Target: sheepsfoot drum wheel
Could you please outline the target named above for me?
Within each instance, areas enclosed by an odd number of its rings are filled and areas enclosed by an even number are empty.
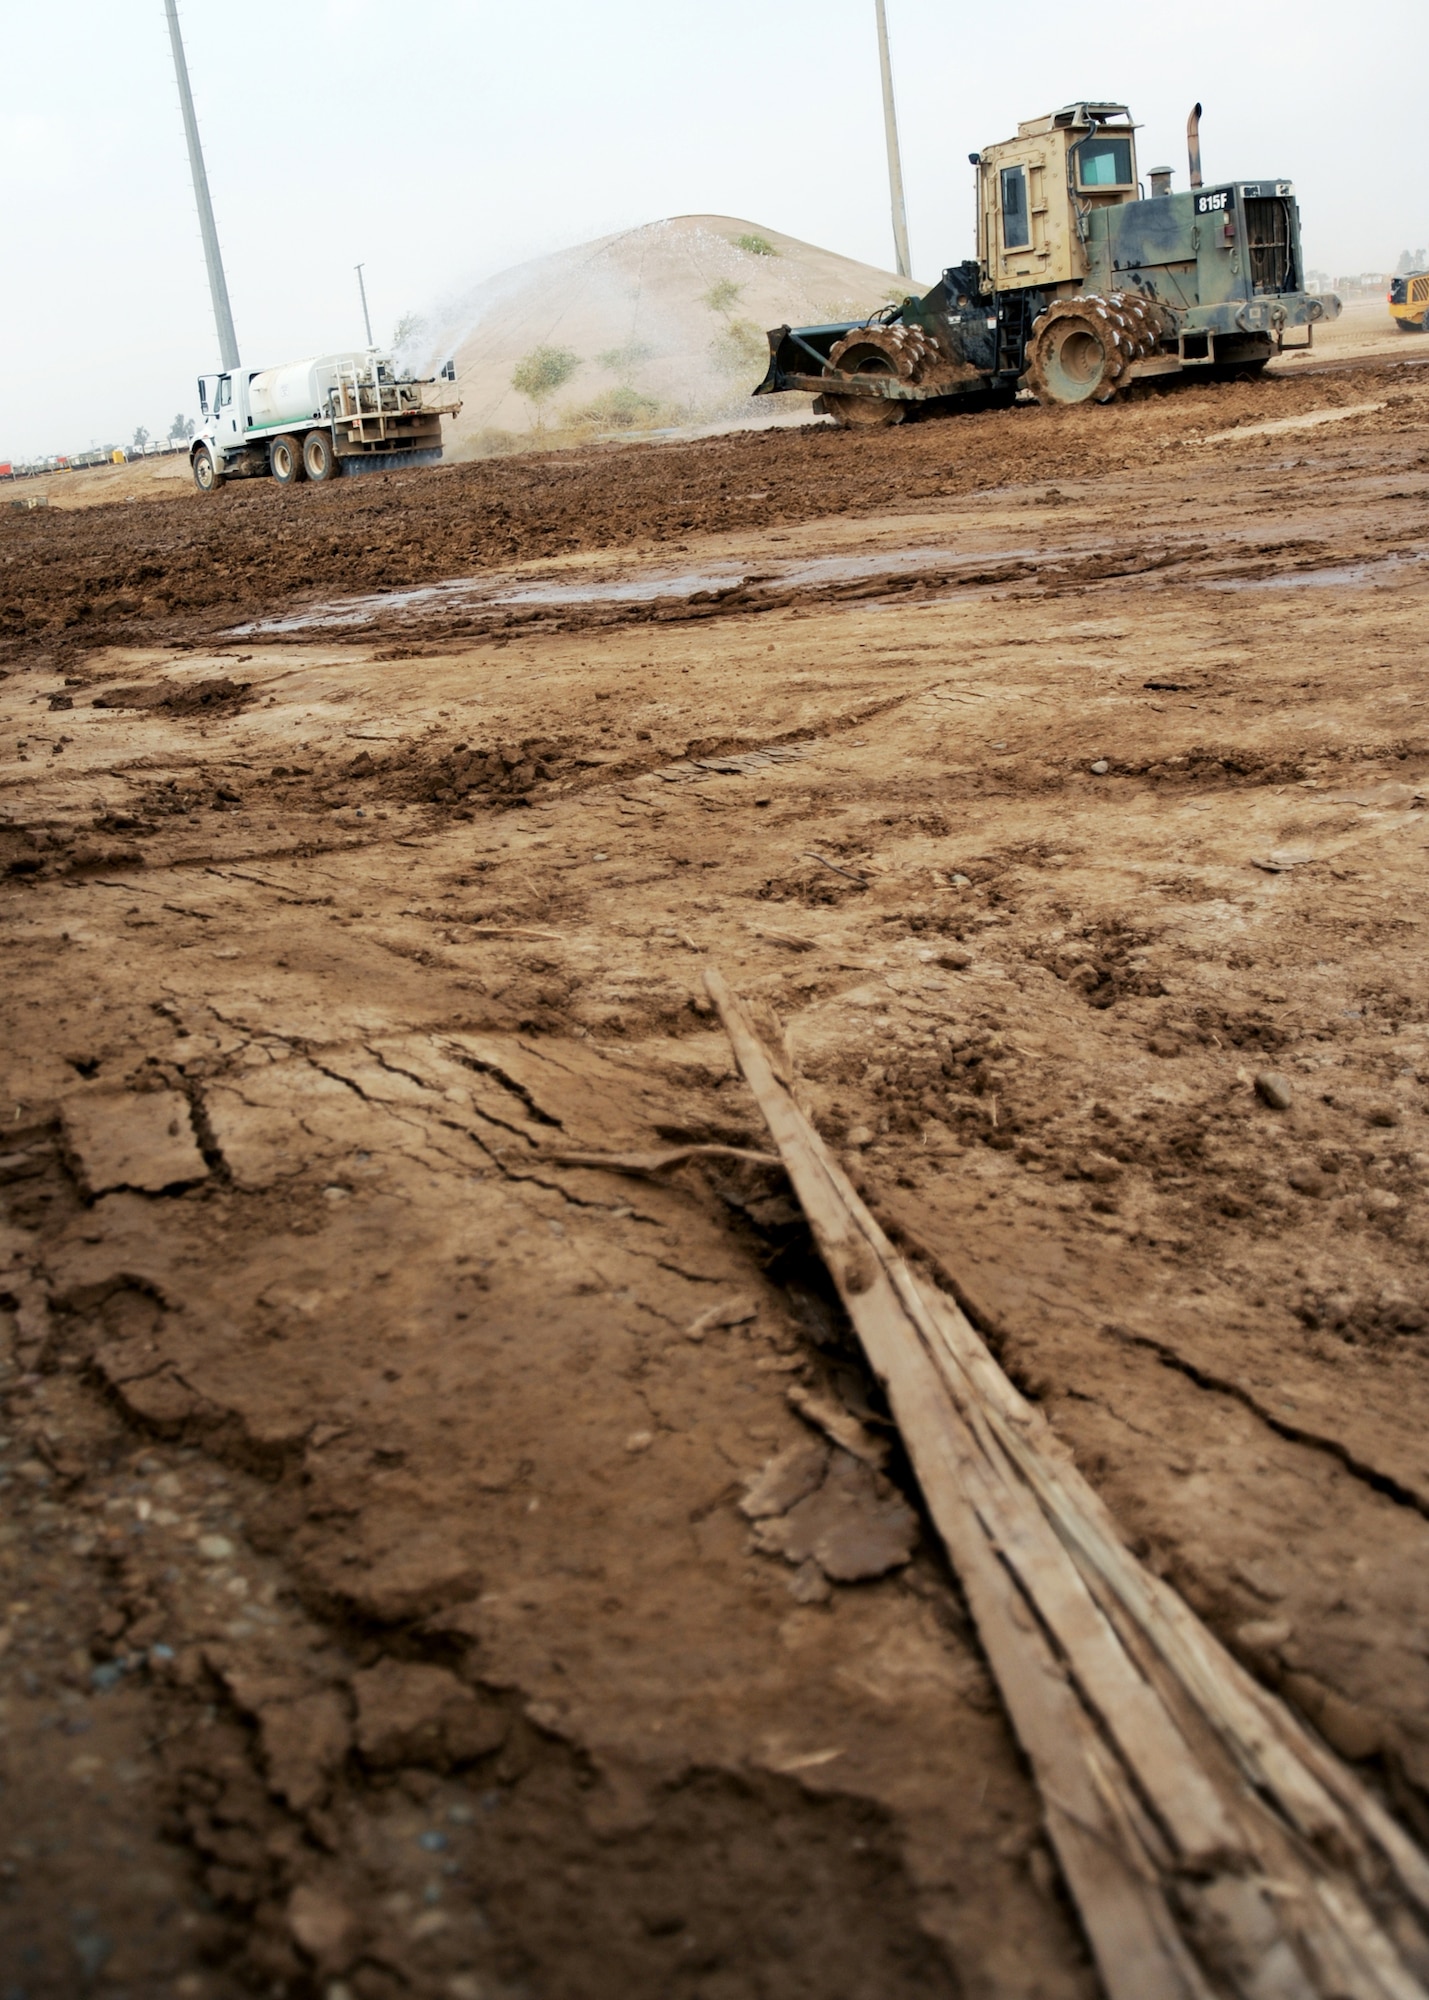
[[[321,483],[336,476],[338,465],[331,435],[323,431],[312,431],[306,434],[303,443],[303,466],[307,479],[314,483]]]
[[[1035,322],[1028,348],[1025,382],[1043,404],[1107,403],[1129,384],[1132,363],[1157,353],[1166,323],[1160,307],[1136,295],[1116,293],[1107,296],[1085,295],[1055,300]]]
[[[938,347],[917,327],[875,325],[859,328],[841,338],[832,348],[826,373],[872,378],[883,377],[914,385],[939,359]],[[841,396],[831,389],[822,398],[826,411],[845,428],[886,426],[903,420],[907,406],[901,401],[861,396]]]
[[[201,447],[194,453],[191,464],[192,475],[197,489],[202,493],[211,493],[223,482],[217,471],[214,459],[207,447]]]
[[[270,471],[279,485],[290,486],[299,482],[304,476],[302,450],[297,438],[291,435],[285,434],[272,439],[269,449]]]

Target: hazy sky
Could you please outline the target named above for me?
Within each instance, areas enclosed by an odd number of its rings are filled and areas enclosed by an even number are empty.
[[[712,211],[745,217],[869,261],[892,264],[872,0],[833,0],[797,11],[762,0],[552,0],[516,7],[487,0],[187,0],[181,13],[243,360],[253,366],[362,342],[354,263],[365,259],[376,336],[458,284],[546,250],[669,214]],[[1126,100],[1142,123],[1141,167],[1171,161],[1183,187],[1185,112],[1201,97],[1206,179],[1288,176],[1298,185],[1308,264],[1334,272],[1391,266],[1403,248],[1429,242],[1429,155],[1422,112],[1429,43],[1426,0],[1311,0],[1272,9],[1208,0],[1189,10],[1128,6],[1096,19],[1060,0],[1026,0],[1016,9],[938,0],[888,0],[915,270],[927,280],[971,251],[970,149],[1012,134],[1017,122],[1079,97]],[[0,459],[160,431],[196,404],[192,378],[217,355],[161,0],[51,0],[46,7],[8,8],[0,148]]]

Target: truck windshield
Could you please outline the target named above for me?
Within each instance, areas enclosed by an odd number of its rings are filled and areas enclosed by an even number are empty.
[[[1084,143],[1078,151],[1078,169],[1080,185],[1084,188],[1126,187],[1132,185],[1132,149],[1130,139],[1125,137],[1098,137]]]
[[[1026,172],[1022,166],[1001,169],[1001,190],[1003,225],[1003,248],[1008,249],[1025,246],[1030,243]]]

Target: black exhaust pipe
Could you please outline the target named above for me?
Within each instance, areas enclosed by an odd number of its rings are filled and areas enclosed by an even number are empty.
[[[1194,189],[1202,187],[1203,183],[1200,148],[1199,123],[1203,108],[1198,101],[1193,108],[1187,121],[1187,136],[1189,160],[1190,186]]]

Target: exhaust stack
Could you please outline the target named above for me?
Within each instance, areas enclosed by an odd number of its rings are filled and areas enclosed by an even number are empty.
[[[1194,190],[1203,186],[1201,159],[1199,129],[1202,107],[1198,101],[1193,108],[1187,121],[1187,135],[1190,177],[1190,185]]]

